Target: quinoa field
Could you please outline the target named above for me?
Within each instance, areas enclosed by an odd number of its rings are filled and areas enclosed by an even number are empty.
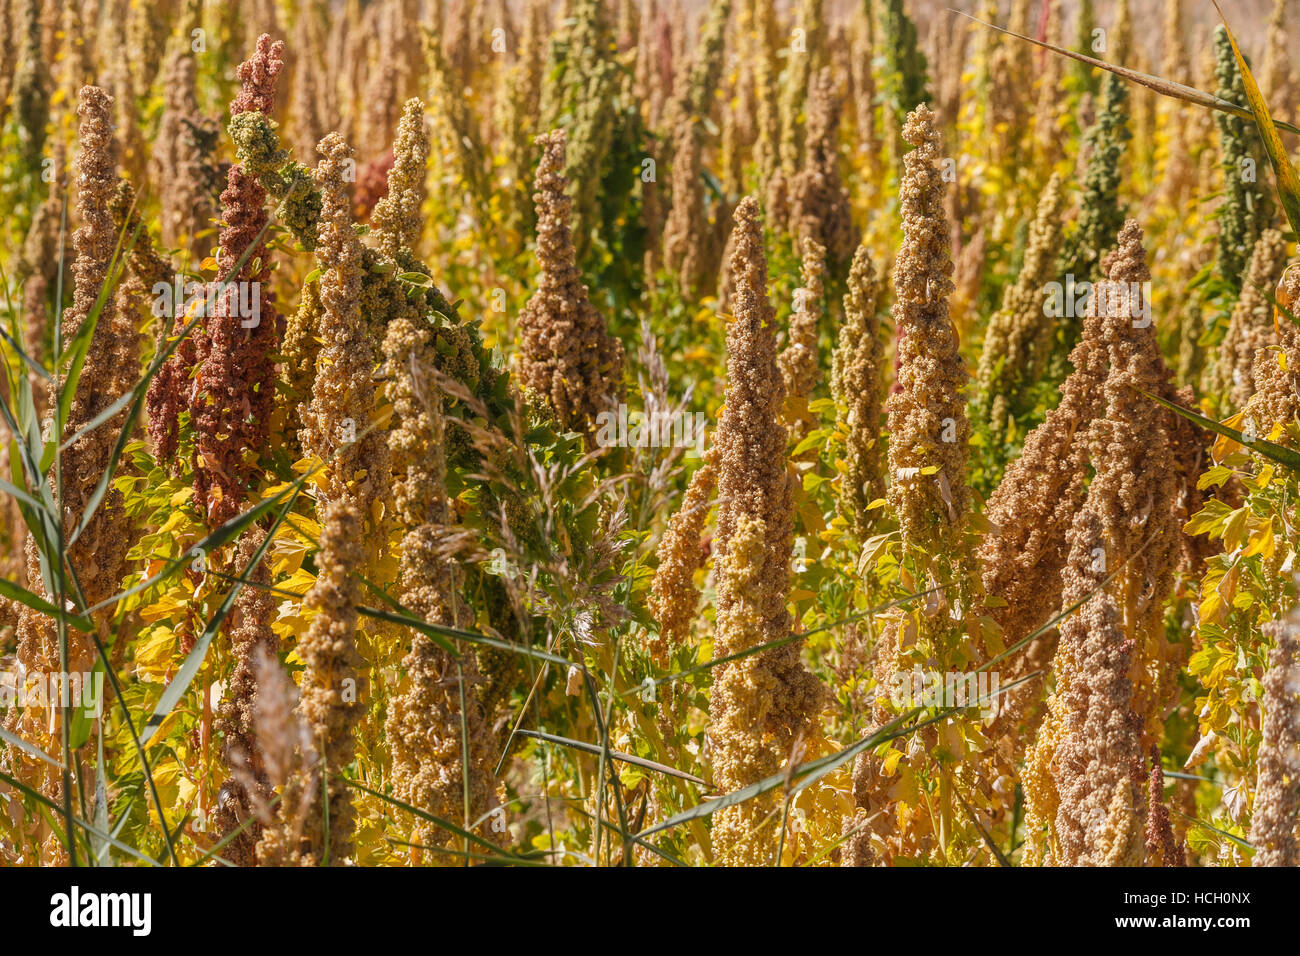
[[[1299,1],[1053,0],[0,0],[0,867],[1276,867],[1300,865],[1300,175]]]

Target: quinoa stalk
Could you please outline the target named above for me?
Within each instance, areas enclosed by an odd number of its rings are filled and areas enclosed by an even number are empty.
[[[786,607],[793,536],[792,486],[786,463],[786,434],[778,418],[784,389],[777,366],[775,314],[767,299],[767,271],[756,199],[747,196],[737,208],[731,267],[737,278],[733,320],[728,329],[728,396],[715,436],[718,475],[716,656],[722,657],[787,636],[791,622]],[[820,683],[800,662],[800,642],[796,641],[722,665],[716,670],[710,708],[714,780],[728,792],[778,771],[795,739],[820,708],[823,692]],[[717,812],[712,836],[719,861],[731,865],[764,865],[772,860],[778,834],[772,823],[759,827],[774,805],[771,795]]]
[[[78,95],[78,152],[74,173],[76,207],[81,224],[71,239],[75,252],[73,305],[62,314],[62,341],[68,343],[89,319],[102,289],[107,283],[118,240],[110,207],[118,181],[112,98],[100,87],[83,86]],[[98,315],[63,431],[64,438],[77,434],[117,398],[113,385],[120,370],[138,367],[138,348],[132,336],[120,337],[115,298],[109,294]],[[88,607],[115,594],[129,542],[120,491],[108,495],[74,544],[53,559],[65,561],[76,573]],[[89,635],[60,627],[48,616],[25,605],[20,608],[17,629],[17,657],[26,674],[48,675],[90,672],[95,662],[95,648]],[[69,541],[80,523],[101,475],[107,467],[118,430],[106,424],[79,438],[60,454],[58,488],[61,492],[62,541]],[[66,754],[68,707],[55,708],[47,702],[47,707],[8,708],[4,728],[32,741],[46,753],[61,753],[82,766],[72,768],[72,780],[86,776],[86,748]],[[66,789],[70,777],[7,746],[5,770],[65,808],[73,798]],[[55,601],[68,596],[46,594],[43,559],[34,537],[26,536],[27,579],[38,594]],[[30,837],[41,846],[42,862],[68,864],[68,850],[42,822]],[[101,640],[108,638],[108,620],[97,620]],[[62,379],[56,379],[53,388],[62,389]]]
[[[1095,360],[1107,370],[1098,413],[1083,436],[1094,472],[1083,507],[1074,516],[1065,539],[1070,547],[1062,573],[1062,607],[1085,603],[1060,626],[1060,642],[1052,665],[1058,684],[1030,764],[1052,770],[1026,789],[1033,860],[1071,865],[1140,865],[1145,855],[1146,800],[1142,792],[1146,757],[1159,714],[1173,688],[1163,624],[1163,599],[1172,588],[1179,541],[1171,468],[1176,430],[1169,414],[1137,391],[1167,392],[1170,377],[1157,347],[1142,285],[1149,278],[1139,225],[1130,219],[1119,234],[1119,248],[1102,263],[1108,278],[1094,289],[1087,315],[1106,353]],[[1147,520],[1139,525],[1124,517],[1140,508]],[[1047,822],[1045,845],[1036,828]],[[1116,571],[1119,575],[1105,587],[1100,586]]]
[[[1296,698],[1300,664],[1297,652],[1297,616],[1294,611],[1288,618],[1269,627],[1276,644],[1268,657],[1269,667],[1263,678],[1262,733],[1259,755],[1259,775],[1249,837],[1256,851],[1253,866],[1296,866],[1300,861],[1300,847],[1296,835],[1296,821],[1300,806],[1295,784],[1300,768],[1300,701]]]
[[[796,291],[795,308],[791,315],[787,348],[778,356],[785,392],[785,419],[796,444],[814,427],[814,417],[808,406],[821,377],[819,347],[819,324],[822,318],[824,293],[824,274],[826,270],[826,249],[815,240],[805,239],[801,265],[802,287]]]
[[[848,469],[841,479],[840,510],[850,518],[857,541],[865,542],[875,524],[870,504],[885,495],[884,458],[881,436],[885,369],[881,322],[877,313],[878,279],[869,247],[864,243],[855,251],[843,305],[845,318],[833,356],[832,388],[847,425],[846,460]]]
[[[709,458],[693,475],[679,509],[671,519],[658,548],[659,564],[654,577],[648,604],[659,629],[650,639],[650,651],[657,661],[666,664],[672,649],[684,643],[689,636],[690,624],[695,617],[700,594],[694,583],[694,575],[703,566],[705,555],[701,545],[701,537],[707,521],[711,499],[717,484],[717,469],[711,452]]]
[[[591,442],[598,414],[616,405],[622,399],[623,346],[605,330],[605,322],[590,301],[576,263],[570,227],[572,200],[568,197],[565,170],[566,133],[559,131],[537,137],[544,151],[537,173],[535,200],[539,216],[537,256],[541,269],[538,287],[519,318],[521,341],[520,376],[523,387],[548,407],[562,427],[585,433]]]

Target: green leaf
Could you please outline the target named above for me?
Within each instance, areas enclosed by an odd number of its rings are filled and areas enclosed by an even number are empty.
[[[1213,668],[1217,660],[1222,656],[1220,650],[1213,646],[1208,646],[1196,652],[1190,658],[1187,666],[1189,675],[1200,677],[1209,673]]]
[[[237,537],[244,528],[272,510],[292,493],[295,498],[304,482],[313,474],[313,470],[262,502],[232,519],[210,533],[194,545],[184,554],[173,560],[157,573],[126,590],[102,601],[86,610],[88,614],[116,604],[168,578],[178,570],[191,564],[196,551],[211,552]]]
[[[30,608],[53,618],[61,618],[81,632],[91,632],[95,626],[88,616],[62,610],[46,600],[7,579],[0,579],[0,595],[19,602]]]
[[[1278,193],[1284,210],[1293,233],[1300,235],[1300,178],[1291,163],[1287,152],[1278,135],[1277,126],[1269,111],[1268,106],[1230,29],[1217,0],[1213,1],[1222,20],[1234,53],[1244,85],[1247,98],[1267,154],[1274,171]]]
[[[1221,533],[1223,523],[1233,511],[1229,506],[1217,498],[1212,498],[1207,501],[1202,509],[1190,517],[1183,529],[1189,535],[1208,534],[1212,537],[1218,537]]]
[[[609,757],[632,765],[689,781],[704,787],[710,786],[706,781],[698,777],[665,765],[639,757],[610,749],[607,753]],[[588,753],[601,754],[603,749],[598,745],[546,733],[521,728],[514,732],[520,735],[555,743]]]
[[[1235,835],[1180,811],[1175,808],[1175,812],[1190,822],[1211,832],[1227,839],[1242,849],[1252,853],[1257,849],[1252,844]]]
[[[1223,537],[1225,550],[1230,553],[1235,552],[1241,545],[1245,537],[1250,510],[1246,505],[1233,511],[1223,525]]]
[[[1141,394],[1183,417],[1217,434],[1230,438],[1266,458],[1291,470],[1300,475],[1300,453],[1260,438],[1250,439],[1238,430],[1214,421],[1182,406],[1133,386]]]
[[[42,473],[52,465],[57,445],[56,436],[60,435],[67,420],[80,376],[99,318],[108,299],[125,269],[125,257],[133,246],[142,227],[138,227],[126,251],[122,249],[121,238],[108,266],[106,279],[101,285],[94,305],[58,358],[57,369],[67,368],[66,376],[59,391],[57,406],[57,427],[46,447],[42,460]]]
[[[1234,470],[1226,466],[1216,465],[1209,468],[1197,479],[1197,490],[1204,490],[1208,488],[1221,486],[1233,476]]]
[[[822,430],[818,429],[811,432],[800,441],[791,453],[792,457],[798,457],[808,450],[814,448],[822,446],[826,440],[826,433]]]
[[[103,704],[102,700],[94,701],[92,706],[85,706],[79,700],[72,712],[70,747],[75,750],[79,749],[89,741],[98,721],[97,706]],[[102,660],[96,661],[89,675],[92,682],[98,674],[101,682],[104,674],[104,668]]]

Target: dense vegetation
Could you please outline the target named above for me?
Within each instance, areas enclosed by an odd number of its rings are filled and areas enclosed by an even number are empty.
[[[967,18],[929,1],[589,0],[345,0],[0,0],[0,571],[0,857],[6,864],[419,865],[1296,865],[1300,719],[1296,562],[1300,468],[1300,268],[1290,265],[1300,216],[1287,0],[1244,52],[1226,26],[1192,32],[1183,0],[1164,0],[1164,31],[1138,39],[1129,0],[982,0]]]

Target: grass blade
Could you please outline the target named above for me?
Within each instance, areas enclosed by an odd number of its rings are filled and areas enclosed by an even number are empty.
[[[156,357],[144,376],[133,390],[120,398],[84,427],[74,436],[63,443],[65,449],[82,436],[115,416],[127,400],[131,398],[130,409],[120,431],[107,467],[98,482],[68,543],[69,548],[79,538],[94,516],[107,493],[146,396],[149,385],[160,369],[197,322],[196,318],[186,326],[181,335]]]
[[[1300,236],[1300,179],[1278,135],[1277,125],[1271,116],[1267,104],[1226,20],[1217,0],[1213,2],[1222,20],[1242,78],[1248,101],[1276,179],[1277,192],[1293,233]]]
[[[479,861],[484,863],[501,865],[507,863],[512,866],[554,868],[554,864],[542,860],[525,857],[512,858],[504,861],[500,856],[476,853],[468,851],[449,848],[429,846],[400,840],[393,838],[386,838],[388,843],[410,849],[417,849],[459,858],[468,861]]]
[[[575,663],[563,657],[530,647],[496,639],[480,633],[431,623],[407,613],[390,612],[366,606],[357,606],[357,612],[364,616],[414,629],[427,636],[445,650],[454,655],[458,655],[456,648],[447,638],[451,638],[498,649],[549,662],[567,668]]]
[[[1246,119],[1255,118],[1251,111],[1219,97],[1176,82],[1153,76],[1007,30],[960,11],[948,9],[952,12],[1005,35],[1010,36],[1099,69],[1105,70],[1163,95]],[[1300,134],[1300,128],[1280,121],[1275,124],[1278,128],[1294,134]]]
[[[31,496],[27,492],[4,480],[0,480],[0,490],[33,509],[44,509],[44,504]]]
[[[51,374],[37,361],[28,355],[20,343],[15,339],[11,333],[0,326],[0,337],[10,348],[18,358],[40,378],[45,381],[53,381]],[[0,269],[0,282],[4,281],[3,269]]]
[[[56,619],[62,619],[84,633],[94,630],[94,625],[88,616],[63,610],[28,590],[7,579],[0,579],[0,595],[20,603],[41,613]]]
[[[1230,833],[1174,808],[1174,811],[1191,823],[1225,838],[1237,845],[1243,849],[1253,853],[1257,849],[1254,845]]]
[[[940,711],[914,724],[902,725],[924,712],[922,708],[914,708],[895,718],[873,733],[836,753],[780,772],[755,783],[697,805],[643,831],[636,836],[643,838],[691,820],[711,815],[718,810],[745,802],[772,790],[788,786],[791,793],[798,792],[833,772],[862,753],[890,740],[908,735],[966,708],[953,706]],[[1035,672],[1000,687],[996,691],[969,703],[968,707],[977,706],[1039,676],[1040,672]]]
[[[32,395],[30,382],[26,376],[18,375],[16,381],[10,378],[9,362],[0,362],[5,371],[7,393],[0,397],[0,415],[12,436],[11,445],[17,446],[20,460],[31,487],[41,487],[53,511],[53,500],[42,479],[43,473],[39,464],[44,453],[44,445]],[[9,405],[16,392],[16,415]]]
[[[703,672],[724,664],[785,645],[857,620],[864,619],[896,606],[904,606],[911,601],[942,590],[938,587],[907,595],[807,631],[795,633],[719,658],[714,659],[679,672],[638,685],[622,692],[621,696],[641,693],[649,688],[676,681],[694,674]]]
[[[0,726],[0,739],[12,746],[61,770],[65,765],[51,757],[38,747]]]
[[[1235,441],[1247,448],[1289,469],[1295,473],[1300,475],[1300,454],[1288,448],[1260,438],[1251,438],[1238,430],[1208,418],[1194,411],[1134,386],[1135,390],[1169,410],[1206,429]]]
[[[110,834],[103,831],[91,824],[74,815],[71,819],[74,825],[82,830],[88,835],[96,837],[107,842],[118,849],[151,866],[158,866],[157,862],[135,848],[123,843]],[[0,771],[0,780],[58,814],[63,816],[63,808],[39,792],[17,780],[5,772]]]
[[[619,761],[689,781],[708,788],[708,782],[696,776],[644,758],[609,749],[608,756]],[[597,745],[543,732],[519,729],[517,734],[566,746],[590,754],[599,755],[603,749]]]
[[[368,787],[355,780],[342,775],[336,775],[339,780],[352,787],[369,794],[434,825],[497,854],[497,858],[514,862],[516,855],[502,849],[484,838],[466,829],[395,798]]]
[[[100,316],[110,296],[125,271],[125,258],[133,247],[139,233],[138,227],[126,250],[122,249],[121,238],[109,264],[107,277],[101,286],[94,305],[58,358],[56,367],[62,369],[67,366],[66,375],[57,396],[57,424],[55,435],[61,435],[69,414],[84,363]],[[53,438],[47,446],[42,461],[42,470],[48,470],[55,457],[58,443],[57,438]]]
[[[213,639],[233,605],[243,585],[270,547],[277,529],[298,497],[294,494],[242,572],[239,580],[232,585],[174,677],[167,685],[142,731],[141,746],[146,746],[187,690],[203,663]]]

